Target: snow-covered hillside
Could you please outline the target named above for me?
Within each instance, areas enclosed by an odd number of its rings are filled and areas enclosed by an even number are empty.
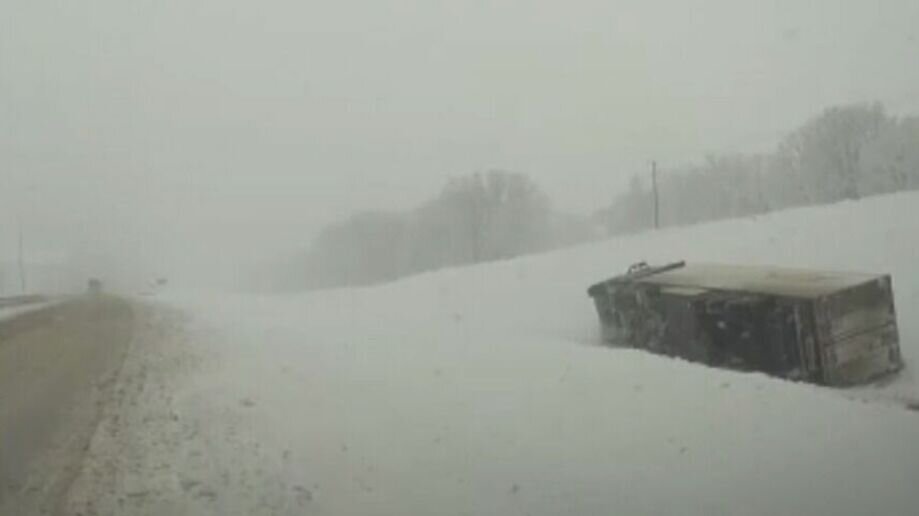
[[[187,316],[161,308],[150,312],[149,328],[167,323],[175,329],[138,338],[120,381],[133,393],[98,433],[69,503],[75,511],[117,509],[118,514],[522,514],[752,514],[868,514],[907,515],[919,513],[919,412],[905,410],[898,400],[918,397],[914,369],[919,366],[919,275],[915,260],[919,246],[918,193],[900,195],[638,235],[524,259],[431,273],[381,287],[322,292],[286,297],[230,297],[213,294],[172,294],[163,301]],[[892,273],[907,370],[888,385],[841,391],[704,367],[632,350],[597,347],[597,319],[585,290],[590,283],[618,273],[635,261],[662,262],[678,259],[769,264]]]

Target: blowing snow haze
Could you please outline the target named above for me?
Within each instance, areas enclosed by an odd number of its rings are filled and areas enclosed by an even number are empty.
[[[0,11],[0,264],[15,261],[19,226],[24,234],[27,261],[79,263],[83,270],[116,271],[124,280],[160,274],[226,284],[252,263],[274,260],[303,250],[322,227],[362,210],[411,210],[437,194],[448,177],[492,169],[524,172],[543,188],[558,211],[585,214],[600,210],[654,159],[670,167],[703,158],[709,152],[759,151],[771,148],[791,129],[826,106],[879,100],[893,114],[919,108],[919,4],[914,1],[668,1],[358,2],[202,0],[196,2],[3,0]]]
[[[0,516],[557,515],[913,516],[919,514],[919,63],[919,0],[492,0],[263,0],[0,0]]]

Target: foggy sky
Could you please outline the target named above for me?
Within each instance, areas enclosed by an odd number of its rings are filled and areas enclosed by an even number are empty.
[[[277,256],[305,246],[316,228],[359,209],[407,209],[435,194],[447,176],[498,167],[532,174],[562,211],[586,213],[601,207],[653,158],[666,167],[700,159],[705,153],[768,149],[785,133],[827,105],[880,99],[894,113],[919,110],[919,1],[679,0],[668,1],[558,0],[437,2],[430,0],[373,1],[205,0],[179,2],[106,0],[83,1],[0,0],[0,262],[11,259],[19,219],[35,256],[57,257],[96,250],[151,271],[231,270],[238,263]]]

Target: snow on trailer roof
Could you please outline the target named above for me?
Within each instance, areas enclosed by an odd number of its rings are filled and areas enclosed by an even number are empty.
[[[788,268],[768,266],[734,265],[707,263],[693,263],[677,268],[638,278],[636,282],[677,287],[690,287],[720,290],[753,292],[792,297],[814,298],[880,279],[883,275],[873,274]]]

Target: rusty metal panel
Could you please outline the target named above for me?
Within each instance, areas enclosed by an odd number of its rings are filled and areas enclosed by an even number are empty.
[[[844,340],[826,345],[825,352],[827,357],[826,378],[828,384],[835,385],[848,385],[862,383],[890,372],[898,370],[901,366],[897,341],[897,330],[893,324],[880,329],[850,337]]]
[[[899,369],[902,365],[900,358],[899,343],[890,277],[885,276],[823,297],[817,301],[819,343],[824,364],[824,383],[831,385],[849,385],[861,383]]]
[[[826,297],[826,309],[829,327],[829,334],[835,339],[839,339],[875,328],[879,328],[892,323],[895,318],[893,311],[893,302],[889,284],[889,278],[881,278],[833,294]]]
[[[828,344],[827,349],[837,365],[844,364],[858,360],[865,356],[873,355],[878,348],[889,349],[895,340],[896,334],[896,328],[889,324],[888,326],[865,333],[849,337],[843,340],[838,341]]]
[[[856,334],[866,330],[887,326],[893,322],[894,318],[890,311],[889,307],[883,306],[878,307],[866,308],[853,311],[845,315],[831,319],[830,324],[830,333],[834,339],[842,339],[848,336]]]

